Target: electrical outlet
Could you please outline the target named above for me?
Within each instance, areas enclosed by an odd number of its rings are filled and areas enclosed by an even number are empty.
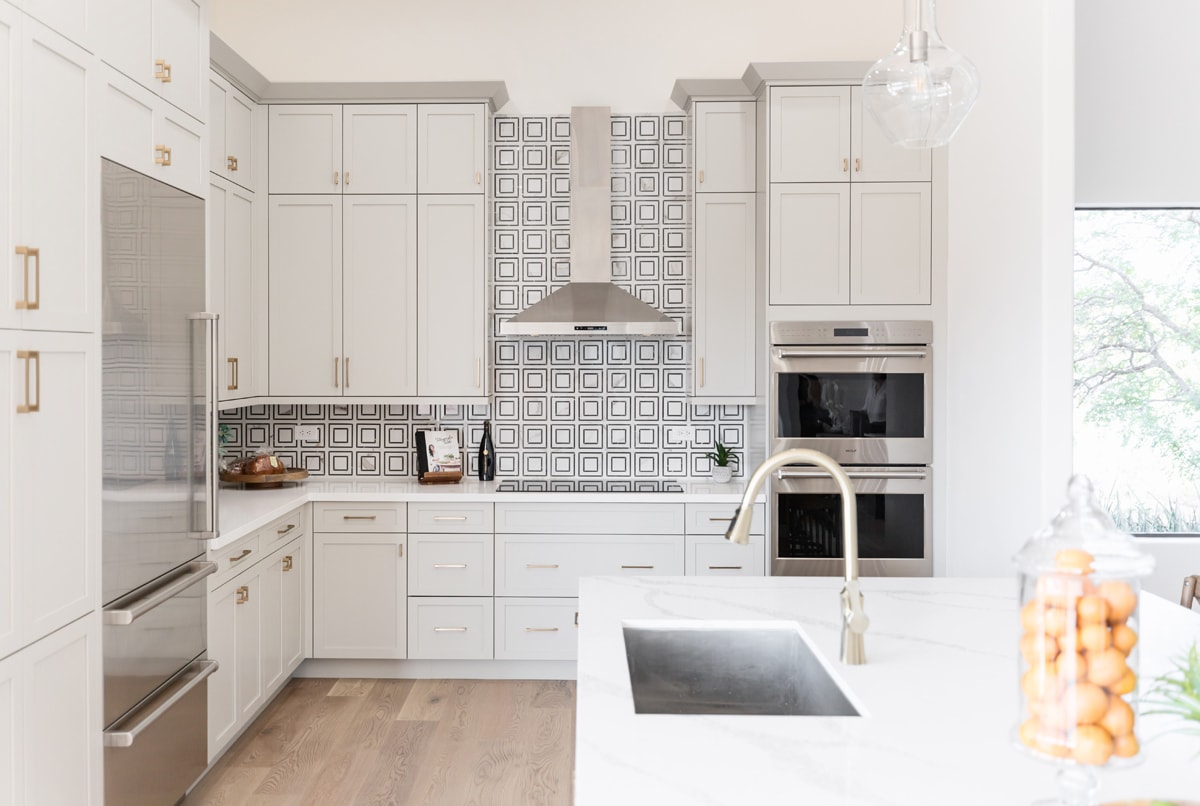
[[[315,425],[307,425],[303,426],[298,426],[296,430],[296,434],[298,441],[305,442],[312,442],[319,439],[319,427]]]
[[[689,426],[675,426],[668,427],[666,435],[668,444],[691,444],[695,438],[695,433],[693,428]]]

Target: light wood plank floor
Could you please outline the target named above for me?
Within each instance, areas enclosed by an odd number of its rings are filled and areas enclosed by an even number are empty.
[[[423,806],[570,806],[574,753],[575,685],[574,681],[295,679],[287,686],[183,801],[184,806],[260,804],[271,806],[287,804],[389,804]]]

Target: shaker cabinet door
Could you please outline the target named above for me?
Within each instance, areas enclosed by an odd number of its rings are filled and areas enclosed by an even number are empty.
[[[268,134],[269,150],[268,182],[270,194],[340,194],[342,190],[342,107],[338,105],[270,105],[269,110]]]
[[[772,184],[770,198],[770,267],[769,303],[773,305],[826,304],[846,304],[850,302],[849,279],[850,226],[849,219],[849,183]]]
[[[413,194],[417,192],[416,166],[417,138],[417,106],[410,104],[383,104],[379,105],[348,105],[343,108],[343,150],[344,192],[348,194]]]
[[[483,182],[486,169],[487,117],[485,104],[422,104],[418,106],[418,192],[424,194],[484,194],[485,190]]]
[[[752,359],[755,349],[755,312],[756,196],[749,193],[698,194],[696,198],[695,299],[694,341],[695,346],[694,397],[754,397],[756,381],[755,363]]]
[[[694,106],[695,128],[695,189],[697,193],[754,193],[756,185],[756,148],[755,144],[756,122],[756,103],[728,101],[724,102],[697,102]]]
[[[812,86],[808,87],[775,87],[770,89],[770,182],[837,182],[850,180],[851,108],[850,86]]]
[[[850,252],[850,302],[854,304],[931,304],[931,191],[929,183],[864,183],[852,185],[851,231],[854,235]]]

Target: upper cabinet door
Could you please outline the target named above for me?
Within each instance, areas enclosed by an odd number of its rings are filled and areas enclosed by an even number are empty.
[[[425,194],[483,194],[486,165],[487,117],[485,103],[471,104],[421,104],[418,108],[418,192]]]
[[[754,102],[697,102],[694,106],[695,132],[695,188],[697,192],[731,193],[738,192],[754,192],[756,186],[755,163],[755,136],[756,126]]]
[[[756,384],[755,347],[755,313],[756,197],[752,193],[701,195],[696,202],[695,291],[694,346],[696,359],[694,397],[754,397]]]
[[[775,87],[770,89],[770,182],[827,182],[850,181],[851,93],[848,86],[813,86],[809,87]]]
[[[20,197],[18,190],[19,164],[16,158],[16,144],[19,115],[18,82],[20,43],[18,26],[22,15],[9,5],[0,2],[0,212],[0,257],[0,264],[5,270],[0,276],[0,328],[19,326],[21,313],[16,307],[17,301],[22,299],[22,268],[23,258],[15,253],[15,229],[19,226],[17,201]]]
[[[96,30],[98,45],[97,51],[102,60],[144,86],[150,86],[154,70],[151,42],[152,38],[152,14],[153,0],[106,0],[102,3],[92,2],[93,24]]]
[[[226,142],[226,109],[227,97],[232,91],[225,82],[214,73],[209,78],[209,113],[207,129],[209,146],[209,172],[228,178],[226,157],[229,153]]]
[[[391,104],[387,105],[348,105],[343,108],[343,192],[350,194],[413,194],[417,192],[416,170],[417,158],[417,105]]]
[[[248,97],[235,89],[230,89],[226,95],[224,117],[225,131],[224,135],[225,151],[222,161],[226,177],[251,191],[255,191],[254,124],[256,104]],[[214,131],[215,123],[210,122],[209,127],[210,131]]]
[[[850,222],[849,209],[850,183],[776,184],[770,188],[769,305],[846,304],[850,302],[849,280]]]
[[[930,149],[911,149],[895,146],[890,143],[873,117],[862,106],[861,87],[852,87],[853,142],[852,147],[853,154],[852,181],[932,181],[932,153]]]
[[[103,13],[108,0],[18,0],[17,4],[24,9],[27,14],[78,45],[90,51],[93,49],[92,34],[90,23]]]
[[[269,110],[268,136],[269,140],[269,192],[273,194],[342,193],[342,107],[338,105],[270,105]]]
[[[204,95],[207,91],[206,80],[209,71],[207,61],[203,58],[205,38],[208,34],[204,11],[199,0],[153,0],[152,60],[148,75],[154,80],[149,84],[156,93],[199,120],[203,120],[203,107]]]
[[[851,199],[850,302],[856,304],[928,305],[931,301],[931,187],[929,183],[864,183],[851,186]]]
[[[56,33],[30,20],[25,20],[22,48],[19,155],[20,173],[20,223],[13,252],[6,256],[18,277],[18,303],[24,307],[21,326],[29,329],[86,331],[94,329],[94,319],[100,297],[96,264],[88,259],[88,211],[93,208],[91,176],[96,172],[89,138],[80,134],[89,131],[89,55]],[[23,255],[15,255],[17,248],[25,249]]]

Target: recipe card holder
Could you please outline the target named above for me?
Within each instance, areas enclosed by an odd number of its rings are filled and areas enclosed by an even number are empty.
[[[458,469],[436,470],[430,470],[427,440],[427,434],[434,434],[430,439],[434,440],[439,436],[452,433],[453,432],[428,432],[424,430],[415,431],[415,438],[418,450],[418,484],[445,484],[460,483],[463,477],[460,452]],[[457,450],[457,434],[454,438],[455,447]]]

